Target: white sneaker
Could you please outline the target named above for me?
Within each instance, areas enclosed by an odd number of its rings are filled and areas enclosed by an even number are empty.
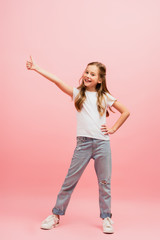
[[[112,225],[114,222],[110,219],[112,218],[108,217],[104,219],[103,222],[103,232],[106,233],[114,233],[114,230]]]
[[[46,219],[42,221],[41,226],[40,228],[43,229],[52,229],[52,228],[57,226],[59,223],[59,219],[56,215],[52,214],[53,215],[49,215]]]

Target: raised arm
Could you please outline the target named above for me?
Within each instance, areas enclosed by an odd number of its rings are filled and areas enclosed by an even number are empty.
[[[56,76],[39,67],[35,62],[31,56],[30,57],[30,61],[27,61],[26,66],[28,69],[29,70],[33,70],[40,74],[57,85],[62,91],[72,97],[73,95],[73,87],[70,86],[64,82]]]

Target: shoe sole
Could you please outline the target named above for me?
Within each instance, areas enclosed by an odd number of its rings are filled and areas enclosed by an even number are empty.
[[[52,230],[50,229],[54,228],[60,224],[58,223],[56,224],[51,226],[50,228],[40,227],[40,229],[47,230]]]
[[[113,231],[109,231],[111,232],[107,231],[109,232],[103,231],[103,233],[108,234],[113,234],[115,232]]]

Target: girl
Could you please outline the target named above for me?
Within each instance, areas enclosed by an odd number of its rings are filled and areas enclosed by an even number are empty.
[[[68,172],[57,198],[56,204],[52,210],[52,215],[50,215],[41,223],[41,229],[50,229],[59,224],[60,219],[60,215],[64,215],[73,191],[87,165],[92,157],[93,160],[99,187],[99,200],[100,216],[103,220],[103,233],[114,233],[113,222],[111,219],[112,215],[111,210],[111,179],[112,161],[109,134],[115,133],[128,117],[130,114],[127,108],[111,95],[106,86],[106,66],[99,62],[92,62],[88,64],[80,80],[80,84],[77,88],[69,86],[57,77],[39,67],[30,55],[30,61],[27,61],[26,66],[28,69],[33,70],[40,74],[57,85],[62,91],[70,96],[74,102],[75,107],[77,111],[77,143]],[[111,106],[118,110],[121,114],[120,118],[116,122],[113,127],[108,129],[105,123],[106,119],[109,115],[108,109],[112,111]]]

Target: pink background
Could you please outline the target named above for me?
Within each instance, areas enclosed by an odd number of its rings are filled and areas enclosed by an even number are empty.
[[[159,43],[160,39],[159,12],[160,4],[158,0],[138,0],[134,1],[114,0],[84,0],[78,1],[70,0],[16,1],[1,1],[0,17],[1,36],[0,40],[1,52],[0,64],[1,94],[1,170],[0,177],[1,197],[0,201],[2,234],[7,238],[21,236],[28,238],[40,239],[46,236],[51,240],[55,236],[60,239],[67,238],[87,239],[91,236],[107,237],[101,233],[101,221],[99,217],[98,194],[98,186],[92,159],[82,176],[73,194],[65,216],[60,227],[51,231],[45,232],[39,229],[41,221],[50,214],[60,188],[68,169],[76,143],[76,111],[70,97],[62,92],[51,82],[33,71],[26,70],[26,62],[31,54],[39,66],[56,75],[70,85],[77,87],[79,79],[87,64],[92,61],[100,61],[107,66],[107,86],[112,95],[128,108],[131,115],[115,134],[110,135],[112,154],[112,205],[113,221],[115,221],[115,234],[121,239],[135,237],[137,233],[146,239],[157,235],[156,223],[158,219],[160,194],[159,187],[160,164],[159,143],[159,130],[160,114],[157,106],[159,101],[160,73],[159,67],[160,51]],[[110,112],[110,116],[107,120],[107,126],[111,127],[120,116],[120,113],[113,108],[116,113]],[[149,218],[155,219],[149,228]],[[83,231],[77,235],[80,226]],[[8,233],[8,224],[10,229]]]

